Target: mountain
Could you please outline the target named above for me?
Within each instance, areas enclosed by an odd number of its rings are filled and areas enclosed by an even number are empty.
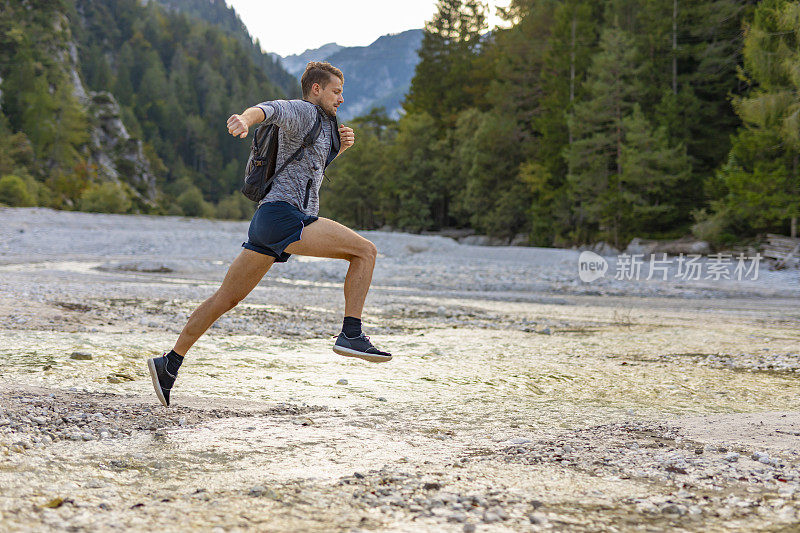
[[[391,118],[399,118],[402,100],[408,89],[419,59],[417,53],[422,41],[423,30],[415,29],[396,34],[382,36],[368,46],[356,47],[345,47],[332,43],[313,50],[307,50],[301,54],[282,57],[282,65],[291,73],[299,78],[309,61],[327,61],[343,71],[345,78],[344,105],[340,108],[339,115],[341,119],[346,120],[365,114],[374,107],[384,107]]]
[[[282,65],[280,60],[276,58],[276,54],[264,53],[258,40],[254,40],[239,16],[233,8],[228,6],[224,0],[156,0],[159,4],[172,11],[180,12],[207,22],[216,26],[237,39],[249,52],[254,63],[262,69],[272,83],[279,87],[291,98],[300,97],[300,90],[298,78],[289,73]]]
[[[298,79],[303,73],[308,62],[315,61],[325,61],[328,57],[345,48],[335,43],[328,43],[317,49],[308,49],[301,54],[288,56],[283,58],[280,56],[275,55],[281,62],[284,68]]]
[[[36,9],[15,0],[0,0],[0,203],[16,206],[32,205],[117,212],[147,212],[239,218],[252,213],[249,202],[238,192],[250,142],[230,137],[225,126],[227,117],[255,102],[295,96],[270,78],[258,59],[269,61],[297,86],[297,81],[267,54],[254,55],[252,41],[243,42],[244,33],[238,35],[181,10],[166,8],[158,2],[137,0],[50,0],[36,3]],[[220,9],[220,3],[205,0],[207,5]]]

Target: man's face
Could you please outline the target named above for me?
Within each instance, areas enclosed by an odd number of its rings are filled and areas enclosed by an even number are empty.
[[[312,92],[315,102],[319,105],[331,116],[336,116],[338,106],[343,103],[343,85],[341,80],[335,76],[330,76],[328,83],[323,87],[317,84],[313,86]]]

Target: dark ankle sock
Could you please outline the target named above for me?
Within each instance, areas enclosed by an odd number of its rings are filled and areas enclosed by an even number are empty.
[[[360,336],[362,332],[361,327],[361,319],[348,316],[344,317],[342,332],[349,338],[354,338]]]
[[[166,370],[172,375],[176,375],[183,361],[184,357],[178,354],[173,350],[172,350],[164,356],[167,358]]]

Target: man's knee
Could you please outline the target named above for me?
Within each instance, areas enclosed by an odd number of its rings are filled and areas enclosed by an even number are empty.
[[[358,257],[364,259],[374,262],[377,257],[377,247],[370,241],[364,238],[360,245],[357,254]]]
[[[226,291],[218,291],[214,296],[217,306],[221,308],[226,312],[234,308],[244,298],[236,294],[230,293]]]

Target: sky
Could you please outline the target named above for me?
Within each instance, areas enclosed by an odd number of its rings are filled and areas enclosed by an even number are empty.
[[[420,28],[436,14],[436,0],[226,0],[237,12],[253,37],[259,39],[263,49],[284,56],[301,53],[306,50],[318,48],[324,44],[335,42],[343,46],[367,46],[382,35]],[[489,0],[489,26],[493,27],[501,22],[496,13],[496,5],[507,6],[509,0]]]

